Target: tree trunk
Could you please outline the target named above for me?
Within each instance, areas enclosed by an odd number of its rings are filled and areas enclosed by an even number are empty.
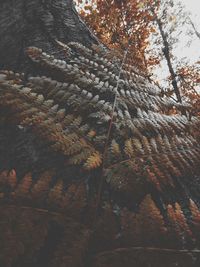
[[[156,22],[159,29],[160,34],[163,42],[163,46],[162,50],[167,63],[168,68],[171,78],[172,82],[171,83],[173,87],[175,95],[176,95],[177,99],[177,101],[181,103],[182,101],[180,91],[178,87],[177,80],[176,81],[177,76],[175,72],[173,67],[172,62],[170,55],[170,51],[169,44],[167,38],[167,36],[163,29],[163,26],[161,21],[156,14],[153,7],[152,6],[151,11],[155,19],[155,23]]]
[[[0,69],[11,68],[16,70],[27,69],[27,62],[24,53],[24,49],[29,46],[36,46],[43,49],[47,52],[53,53],[59,50],[56,41],[56,39],[65,43],[72,41],[77,41],[89,47],[93,43],[98,43],[97,39],[90,31],[78,16],[73,3],[73,0],[9,0],[5,1],[1,1],[0,16],[0,60],[1,58]]]

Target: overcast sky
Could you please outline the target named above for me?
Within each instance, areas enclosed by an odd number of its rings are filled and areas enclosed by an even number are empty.
[[[200,1],[198,0],[181,0],[181,1],[191,13],[194,19],[196,16],[196,22],[199,23],[199,19],[200,7]]]
[[[195,35],[194,38],[190,47],[186,47],[186,43],[184,42],[184,38],[183,36],[183,41],[181,45],[182,46],[179,46],[176,52],[176,55],[182,57],[186,56],[188,58],[192,61],[190,62],[198,61],[200,58],[200,39],[198,39]],[[181,0],[180,2],[184,4],[186,8],[186,10],[190,12],[191,14],[190,16],[197,30],[200,32],[200,0]],[[178,1],[180,0],[175,0]],[[186,37],[185,40],[187,39]]]

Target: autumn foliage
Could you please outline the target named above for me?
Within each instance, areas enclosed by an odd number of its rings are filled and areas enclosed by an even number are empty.
[[[138,0],[134,1],[124,0],[109,0],[105,1],[99,0],[92,0],[91,2],[85,5],[83,9],[81,9],[80,13],[84,19],[91,28],[96,34],[99,39],[108,47],[116,49],[122,53],[128,48],[128,57],[129,61],[135,65],[140,69],[146,69],[146,64],[145,51],[149,43],[148,39],[150,34],[154,29],[150,23],[153,18],[149,11],[148,6],[143,2]],[[155,64],[155,59],[151,57],[150,59],[151,63],[149,64]],[[147,5],[150,5],[155,1],[149,0]],[[84,1],[80,0],[77,2],[81,3]]]
[[[199,88],[200,76],[200,71],[199,64],[189,64],[182,62],[176,63],[172,48],[174,46],[171,42],[174,29],[179,26],[177,22],[179,19],[173,14],[167,14],[168,6],[173,10],[174,1],[159,1],[147,0],[142,1],[138,0],[93,0],[89,1],[83,0],[76,0],[81,15],[88,25],[95,33],[102,43],[106,45],[108,48],[113,49],[123,56],[124,53],[127,52],[126,61],[145,73],[154,82],[159,83],[159,78],[153,78],[152,73],[155,66],[159,66],[164,56],[168,50],[168,61],[170,60],[173,66],[174,77],[171,76],[172,71],[169,70],[169,75],[165,82],[168,87],[165,91],[166,95],[172,97],[176,94],[175,98],[180,94],[178,101],[184,100],[192,104],[191,116],[199,114],[200,106]],[[166,44],[162,39],[162,34],[157,24],[157,20],[159,16],[160,25],[166,38]],[[174,88],[173,83],[176,83],[178,88]],[[166,31],[167,27],[171,30]]]
[[[196,115],[194,114],[200,115],[200,97],[198,88],[200,85],[200,69],[199,64],[195,64],[191,65],[186,65],[183,67],[182,65],[180,68],[179,67],[177,72],[179,79],[181,92],[182,92],[184,98],[190,102],[192,106],[192,115]]]

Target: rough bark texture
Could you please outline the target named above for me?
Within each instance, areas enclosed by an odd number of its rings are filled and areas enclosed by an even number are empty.
[[[134,67],[125,65],[121,68],[121,61],[100,47],[89,49],[78,43],[68,43],[62,53],[56,40],[66,43],[70,41],[78,41],[87,46],[98,42],[80,20],[71,5],[71,1],[19,1],[4,2],[0,11],[0,54],[2,67],[26,71],[26,75],[0,70],[0,219],[0,266],[9,267],[145,267],[195,267],[200,265],[200,200],[200,159],[199,134],[200,120],[195,117],[190,120],[184,116],[179,112],[190,108],[186,105],[161,97],[159,90],[137,72]],[[36,46],[43,49],[51,55],[44,53],[38,48],[29,48],[24,51],[27,46]],[[170,114],[175,107],[178,114]],[[113,104],[116,100],[116,106],[113,114]],[[66,60],[59,61],[57,57],[62,57]],[[111,129],[109,137],[107,131]]]
[[[92,43],[98,43],[98,41],[81,20],[78,16],[72,0],[9,0],[5,1],[1,0],[0,5],[0,68],[11,68],[17,70],[26,69],[27,65],[25,61],[26,59],[24,52],[24,49],[29,46],[36,46],[43,49],[48,52],[52,53],[58,51],[58,47],[55,41],[58,40],[66,43],[70,41],[76,41],[90,47]]]

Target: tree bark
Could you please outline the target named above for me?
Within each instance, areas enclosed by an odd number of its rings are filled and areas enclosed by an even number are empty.
[[[163,26],[161,21],[156,14],[153,8],[151,8],[151,11],[155,18],[155,22],[156,22],[160,32],[161,38],[162,36],[163,46],[163,53],[165,58],[167,62],[168,68],[171,78],[172,82],[171,83],[173,87],[175,95],[176,95],[177,99],[178,102],[182,103],[182,101],[180,93],[176,79],[176,74],[172,65],[172,61],[171,61],[169,45],[166,34],[163,29]]]
[[[43,49],[47,52],[55,52],[59,50],[56,40],[64,42],[77,41],[89,47],[93,43],[98,43],[97,39],[90,31],[78,15],[74,5],[73,0],[9,0],[5,1],[1,1],[0,16],[0,69],[10,68],[16,70],[25,70],[27,67],[27,61],[24,52],[24,48],[31,46],[36,46]]]
[[[23,72],[27,74],[31,74],[39,75],[40,71],[37,67],[36,70],[26,55],[25,49],[30,46],[35,46],[42,49],[49,54],[56,54],[57,59],[63,53],[58,53],[61,49],[56,41],[67,43],[72,41],[79,42],[90,48],[92,44],[99,44],[98,40],[88,28],[78,15],[73,0],[12,0],[0,1],[0,70],[11,70],[17,72]],[[36,143],[34,141],[32,135],[28,134],[17,128],[6,124],[0,125],[0,141],[1,139],[0,153],[1,167],[8,168],[17,167],[19,173],[23,173],[27,166],[33,165],[34,160],[41,161]],[[16,161],[17,156],[14,151],[18,143],[21,143],[20,150],[20,154],[24,156],[25,161]],[[13,164],[11,158],[15,159]],[[50,161],[46,159],[46,162]],[[0,113],[2,112],[0,108]]]

